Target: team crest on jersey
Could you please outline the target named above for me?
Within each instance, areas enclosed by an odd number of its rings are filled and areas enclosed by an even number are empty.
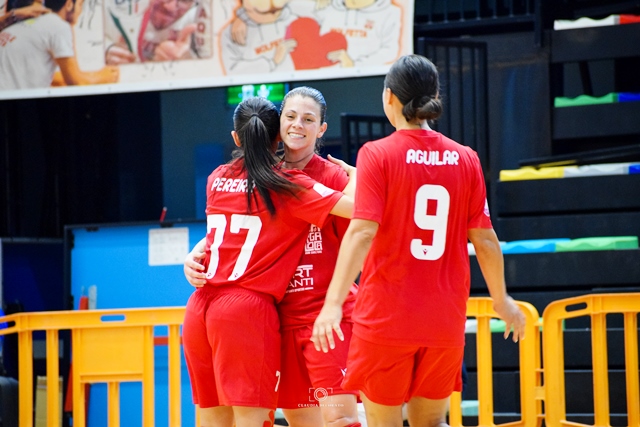
[[[321,254],[323,249],[322,242],[322,238],[321,229],[315,225],[311,225],[310,228],[305,247],[305,254]]]

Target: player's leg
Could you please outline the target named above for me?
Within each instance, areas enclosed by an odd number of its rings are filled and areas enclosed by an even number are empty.
[[[275,416],[275,410],[267,408],[253,407],[233,406],[233,414],[235,418],[235,427],[273,427]]]
[[[403,427],[402,412],[402,404],[389,406],[376,403],[367,398],[367,397],[362,391],[359,396],[363,402],[365,410],[367,426],[370,427]]]
[[[320,407],[325,427],[359,427],[357,404],[357,391],[347,391],[342,388],[342,384],[346,371],[346,364],[352,333],[352,323],[343,321],[340,325],[344,335],[344,340],[336,340],[336,346],[328,353],[318,352],[311,341],[312,325],[299,329],[298,344],[303,350],[308,375],[313,386],[313,393]]]
[[[464,347],[457,348],[421,348],[416,355],[416,366],[409,396],[409,401],[407,405],[408,420],[412,427],[447,427],[446,419],[449,397],[453,391],[461,391],[462,385],[461,369],[464,352]]]
[[[277,407],[278,389],[281,380],[280,369],[280,340],[279,321],[273,298],[267,295],[241,288],[230,287],[222,290],[214,305],[206,312],[206,320],[212,351],[214,358],[213,363],[220,406],[260,408],[265,410],[234,410],[234,414],[242,416],[242,420],[236,418],[236,425],[245,420],[249,422],[264,418],[263,422],[268,421],[269,410],[273,410]]]
[[[324,427],[321,411],[314,397],[314,390],[310,380],[303,351],[307,340],[300,336],[300,327],[281,330],[282,343],[281,350],[281,379],[278,400],[278,407],[281,408],[289,427]]]
[[[321,411],[319,407],[316,406],[310,407],[295,409],[282,409],[285,418],[290,427],[323,427],[324,424]]]
[[[415,361],[415,355],[419,348],[415,346],[404,346],[384,345],[370,342],[354,335],[351,340],[345,380],[342,385],[345,389],[358,389],[365,409],[367,427],[401,427],[403,423],[402,414],[402,406],[409,392]]]
[[[325,404],[321,404],[322,417],[326,427],[360,427],[360,423],[358,418],[357,403],[357,397],[353,394],[335,394],[330,397],[330,403]]]
[[[187,366],[192,386],[192,398],[198,408],[201,427],[232,427],[234,422],[231,407],[220,406],[216,384],[213,362],[213,353],[209,341],[205,315],[211,304],[214,304],[215,296],[204,292],[195,292],[190,298],[187,304],[183,326],[183,344]]]
[[[409,424],[413,427],[447,427],[446,416],[448,408],[448,404],[449,398],[434,400],[421,397],[412,397],[407,405],[407,411]]]
[[[227,406],[216,406],[218,407],[204,408],[198,408],[199,412],[200,423],[199,427],[233,427],[234,423],[234,416],[232,408]]]

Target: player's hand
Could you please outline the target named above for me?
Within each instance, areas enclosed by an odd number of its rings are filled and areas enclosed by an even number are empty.
[[[347,53],[346,49],[339,49],[341,50],[332,51],[327,54],[327,59],[333,62],[339,62],[342,67],[346,68],[353,67],[354,63]]]
[[[169,40],[164,41],[159,44],[154,51],[154,61],[163,61],[183,59],[187,59],[191,45],[191,37],[197,28],[197,24],[192,23],[185,26],[180,32],[176,40],[175,41]]]
[[[493,301],[493,307],[496,312],[505,323],[504,339],[507,339],[511,331],[513,332],[512,339],[515,342],[525,338],[525,317],[523,313],[514,301],[510,296],[506,296],[502,301]]]
[[[194,248],[186,257],[184,263],[184,273],[187,280],[193,287],[200,288],[206,283],[206,275],[204,271],[204,267],[201,262],[205,256],[205,252],[202,252]]]
[[[119,65],[132,63],[136,61],[136,56],[132,52],[125,48],[117,44],[113,44],[115,45],[110,46],[105,53],[105,63],[108,65]]]
[[[291,51],[294,50],[297,45],[297,41],[294,39],[285,39],[283,42],[278,44],[276,48],[273,61],[274,61],[276,65],[280,64]]]
[[[246,22],[241,19],[236,17],[232,22],[231,27],[231,37],[233,42],[237,44],[242,46],[246,45],[246,41],[247,27]]]
[[[328,154],[327,159],[331,162],[339,166],[350,176],[357,171],[355,167],[348,164],[344,161],[336,158]]]
[[[315,350],[327,353],[331,349],[335,348],[334,332],[341,341],[344,341],[344,335],[340,327],[342,316],[342,306],[338,305],[333,305],[325,303],[314,324],[311,340],[314,344]]]

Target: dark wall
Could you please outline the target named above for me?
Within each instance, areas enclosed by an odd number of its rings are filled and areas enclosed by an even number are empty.
[[[0,207],[0,236],[17,237],[60,237],[65,224],[125,221],[150,219],[162,206],[162,178],[160,166],[160,146],[161,124],[159,110],[159,93],[141,93],[112,95],[0,101]]]
[[[230,136],[232,125],[233,108],[226,105],[226,88],[211,88],[207,89],[170,91],[160,93],[160,106],[162,122],[162,161],[163,203],[167,208],[167,219],[189,219],[197,217],[195,197],[197,191],[205,192],[204,188],[196,188],[195,181],[196,157],[199,153],[198,146],[209,144],[218,145],[224,159],[228,159],[233,146]],[[314,87],[322,92],[328,105],[327,116],[328,129],[324,136],[328,145],[340,139],[340,114],[344,112],[383,115],[381,99],[384,78],[380,76],[366,78],[295,82],[291,87],[307,85]],[[219,163],[218,156],[212,157],[211,172]]]

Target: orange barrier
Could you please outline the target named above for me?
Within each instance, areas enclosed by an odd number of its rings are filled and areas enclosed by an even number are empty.
[[[526,317],[525,339],[519,341],[520,391],[521,407],[521,421],[500,424],[500,426],[513,426],[536,427],[542,424],[542,400],[544,394],[541,385],[539,315],[536,309],[530,303],[517,301],[518,305]],[[478,394],[478,425],[484,427],[495,427],[493,409],[493,381],[492,348],[490,320],[499,316],[493,311],[492,299],[485,297],[474,297],[469,299],[467,306],[467,317],[475,317],[477,321],[477,352]],[[459,393],[454,393],[450,400],[449,424],[453,427],[462,427],[461,397]]]
[[[591,316],[594,413],[594,427],[610,427],[609,392],[606,323],[606,315],[612,313],[623,313],[624,321],[627,408],[628,426],[640,427],[640,402],[638,360],[638,314],[640,310],[640,294],[621,294],[607,294],[589,295],[556,301],[548,305],[543,314],[543,358],[545,374],[546,415],[545,419],[547,427],[584,426],[584,424],[566,421],[564,353],[564,340],[561,323],[566,319],[584,316]]]
[[[71,381],[73,390],[73,413],[74,427],[85,427],[85,384],[98,383],[108,383],[108,426],[115,427],[120,426],[120,382],[142,382],[142,426],[154,427],[155,396],[154,391],[154,326],[166,326],[168,330],[168,409],[170,426],[181,426],[180,401],[180,327],[184,318],[185,307],[166,308],[42,312],[14,314],[0,318],[0,322],[7,322],[9,327],[0,331],[0,335],[14,333],[18,334],[19,372],[19,427],[33,427],[33,331],[46,331],[47,385],[47,426],[58,425],[60,416],[59,373],[59,330],[71,330],[73,369]]]
[[[154,327],[161,326],[167,327],[168,363],[168,409],[170,426],[181,426],[180,353],[180,329],[184,316],[185,307],[162,308],[19,313],[0,318],[0,322],[8,322],[8,328],[0,330],[0,335],[16,333],[18,337],[19,365],[19,427],[33,427],[33,331],[46,331],[47,381],[47,426],[58,425],[60,415],[58,334],[60,330],[71,330],[73,369],[72,378],[74,427],[85,427],[85,404],[84,384],[108,383],[108,426],[116,427],[120,424],[119,388],[121,382],[142,382],[143,426],[153,426],[155,404],[153,342],[165,340],[154,336]],[[629,427],[640,426],[640,403],[638,363],[638,313],[640,309],[640,294],[604,294],[572,298],[551,303],[543,313],[543,331],[545,383],[542,387],[539,314],[531,304],[517,301],[526,318],[525,339],[519,342],[519,361],[521,420],[495,425],[493,410],[493,378],[491,328],[490,320],[497,317],[490,298],[470,298],[467,307],[467,316],[477,318],[478,427],[539,427],[544,419],[547,427],[581,427],[585,425],[566,421],[564,378],[564,352],[562,326],[564,319],[590,315],[592,324],[595,418],[595,427],[609,427],[609,407],[606,342],[606,313],[624,313],[625,351],[628,420]],[[461,394],[455,393],[451,398],[449,423],[453,427],[462,427]],[[544,399],[546,414],[541,413]]]

